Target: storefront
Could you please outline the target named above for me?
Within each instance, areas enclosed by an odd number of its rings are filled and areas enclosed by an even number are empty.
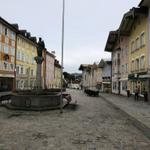
[[[139,88],[140,94],[139,92],[140,96],[142,96],[143,98],[145,91],[148,91],[149,87],[148,82],[149,84],[149,79],[147,75],[148,74],[139,73],[137,74],[130,74],[128,77],[128,78],[130,82],[130,90],[131,94],[134,94],[135,93],[135,89],[137,85]]]
[[[7,91],[12,91],[13,87],[13,79],[15,78],[4,77],[0,77],[0,92]]]

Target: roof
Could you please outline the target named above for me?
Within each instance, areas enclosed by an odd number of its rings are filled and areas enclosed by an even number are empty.
[[[36,45],[34,46],[38,46],[37,42],[32,39],[32,38],[36,38],[34,37],[27,37],[27,36],[22,34],[19,32],[18,36],[22,38],[30,43]]]
[[[62,66],[60,65],[58,60],[56,59],[55,58],[54,66],[58,68],[62,68]]]
[[[107,64],[110,64],[111,66],[112,62],[109,58],[109,60],[103,59],[101,59],[100,63],[99,61],[99,67],[101,68],[105,68],[103,67]]]
[[[53,54],[48,51],[46,51],[46,54],[54,58],[55,58],[55,55]]]
[[[18,33],[18,31],[17,27],[12,24],[11,24],[1,17],[0,18],[0,23],[1,23],[9,28],[15,32]]]
[[[105,48],[105,51],[110,52],[111,52],[118,38],[118,30],[114,31],[110,31],[108,37]]]
[[[129,35],[132,28],[134,22],[137,17],[141,15],[146,15],[148,13],[148,9],[145,7],[143,7],[137,8],[134,7],[131,9],[126,13],[124,15],[119,28],[119,34],[121,35],[125,35],[125,36]]]
[[[81,64],[79,68],[79,70],[82,70],[80,71],[84,70],[84,69],[89,67],[89,64]]]
[[[142,6],[145,6],[150,7],[150,1],[148,0],[141,0],[141,2],[139,4],[140,8]]]

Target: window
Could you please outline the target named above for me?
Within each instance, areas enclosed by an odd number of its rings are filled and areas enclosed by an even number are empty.
[[[124,73],[124,65],[122,65],[122,73]]]
[[[34,57],[32,57],[32,64],[34,64]]]
[[[14,40],[15,40],[15,33],[13,32],[11,32],[11,39]]]
[[[21,59],[23,62],[24,60],[24,53],[20,53],[22,54]]]
[[[15,53],[15,48],[12,47],[11,50],[11,55],[13,55],[14,57]]]
[[[135,65],[137,71],[138,69],[139,71],[139,59],[136,59],[136,67]]]
[[[23,74],[23,67],[21,67],[21,74]]]
[[[134,71],[134,60],[132,60],[131,65],[131,71]]]
[[[0,35],[2,32],[2,25],[0,23]]]
[[[9,41],[8,37],[5,37],[5,43],[7,43],[8,45]]]
[[[14,63],[15,59],[14,61],[14,57],[11,57],[11,63]]]
[[[11,70],[13,70],[14,66],[15,65],[11,64],[10,65]]]
[[[125,72],[128,73],[128,64],[126,64],[125,67]]]
[[[19,66],[17,66],[16,69],[16,74],[19,74]]]
[[[144,69],[145,67],[145,57],[143,55],[140,59],[140,69]]]
[[[0,41],[0,51],[2,51],[2,45]]]
[[[6,27],[4,30],[5,33],[4,33],[7,37],[8,33],[8,29]]]
[[[14,48],[15,46],[15,41],[11,41],[11,44]]]
[[[122,90],[125,91],[127,90],[127,81],[122,81]]]
[[[7,45],[5,45],[4,48],[4,53],[7,54],[8,54],[9,49]]]
[[[113,82],[113,90],[116,90],[117,88],[117,83],[115,82]]]
[[[33,76],[33,68],[31,71],[31,76]]]
[[[145,33],[142,33],[140,37],[140,45],[142,48],[145,44]]]
[[[8,65],[7,62],[4,62],[4,69],[8,69]]]
[[[135,48],[135,44],[134,41],[132,41],[131,46],[131,52],[133,52]]]
[[[136,40],[135,47],[136,50],[140,48],[140,40],[139,36]]]
[[[20,60],[20,52],[18,50],[17,55],[17,59]]]

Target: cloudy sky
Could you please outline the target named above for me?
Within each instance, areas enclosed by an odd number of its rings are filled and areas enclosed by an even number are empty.
[[[72,72],[78,72],[78,67],[82,64],[97,62],[102,58],[109,58],[111,54],[104,52],[104,50],[109,31],[116,30],[119,26],[124,13],[128,11],[130,8],[138,6],[140,0],[66,0],[65,28],[65,35],[64,58],[64,63],[65,71]],[[61,22],[62,4],[62,0],[1,0],[0,9],[0,16],[7,20],[8,22],[13,23],[18,23],[21,29],[27,29],[34,36],[40,36],[44,39],[46,46],[49,51],[55,51],[57,57],[60,61],[61,49]]]

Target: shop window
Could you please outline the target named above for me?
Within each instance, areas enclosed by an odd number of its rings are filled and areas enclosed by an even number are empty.
[[[117,83],[115,82],[113,82],[113,90],[116,90],[117,88]]]
[[[147,81],[141,81],[141,94],[143,95],[146,90],[147,92],[146,82]]]
[[[123,91],[127,91],[127,81],[122,81],[122,89]]]

